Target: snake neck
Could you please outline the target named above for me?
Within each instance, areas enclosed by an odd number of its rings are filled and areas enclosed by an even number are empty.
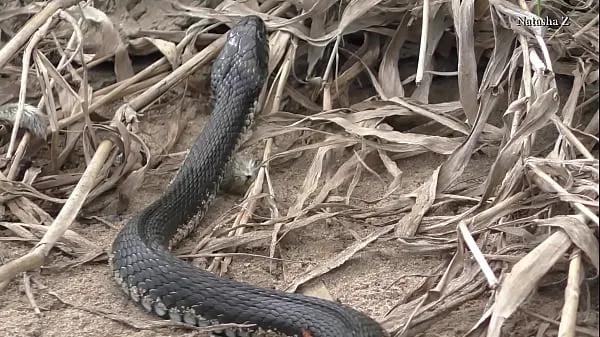
[[[138,232],[143,241],[149,244],[157,243],[169,247],[173,246],[186,237],[200,222],[218,190],[228,164],[240,144],[244,134],[251,124],[254,118],[255,102],[250,99],[230,100],[217,98],[211,116],[204,126],[200,135],[193,143],[182,165],[162,196],[139,214]]]

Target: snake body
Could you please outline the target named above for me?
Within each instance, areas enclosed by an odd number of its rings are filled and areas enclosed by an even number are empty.
[[[199,269],[171,255],[169,248],[188,235],[199,222],[217,192],[227,164],[237,148],[243,134],[252,122],[255,104],[266,79],[269,48],[264,22],[258,17],[248,15],[230,29],[225,45],[213,65],[211,81],[215,99],[212,115],[195,141],[178,172],[162,196],[128,221],[113,242],[110,261],[115,278],[129,297],[149,312],[161,317],[198,326],[229,323],[253,324],[254,328],[230,329],[220,332],[226,336],[255,336],[259,330],[274,331],[281,336],[324,337],[384,337],[385,333],[377,322],[359,312],[341,304],[293,293],[261,288],[227,279]]]

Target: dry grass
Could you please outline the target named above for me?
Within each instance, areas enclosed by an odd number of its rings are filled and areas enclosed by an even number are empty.
[[[490,296],[490,306],[467,335],[499,336],[504,322],[519,308],[547,273],[568,261],[564,301],[558,336],[598,335],[596,331],[576,326],[581,278],[599,272],[598,249],[598,3],[581,1],[529,3],[498,0],[472,2],[344,1],[324,0],[295,5],[290,2],[222,2],[214,8],[191,7],[174,2],[170,15],[193,18],[194,23],[185,31],[137,31],[125,39],[105,13],[89,6],[71,7],[76,1],[51,1],[25,24],[0,51],[0,72],[10,75],[22,67],[19,103],[23,103],[32,80],[42,89],[38,104],[49,117],[48,147],[50,155],[47,169],[30,168],[16,181],[17,169],[33,136],[26,133],[19,139],[16,127],[6,147],[5,168],[1,185],[3,205],[12,221],[0,223],[11,235],[1,239],[35,243],[32,253],[0,267],[0,288],[20,273],[40,267],[52,247],[74,257],[74,265],[104,258],[102,249],[68,229],[80,208],[111,194],[126,202],[142,184],[145,172],[161,163],[136,134],[139,114],[162,95],[216,55],[224,38],[208,30],[218,23],[232,24],[240,15],[259,14],[271,30],[270,81],[262,96],[263,117],[245,146],[264,143],[264,163],[241,211],[225,221],[233,225],[224,230],[211,227],[189,256],[213,256],[209,270],[225,272],[233,255],[216,253],[258,241],[269,242],[271,258],[281,237],[290,231],[335,217],[359,221],[369,218],[382,225],[294,281],[287,287],[290,291],[339,266],[369,244],[382,237],[395,239],[408,253],[447,252],[453,256],[381,320],[385,328],[399,336],[406,335],[410,329],[479,296]],[[284,213],[273,197],[269,168],[308,152],[313,158],[295,202]],[[407,194],[397,193],[403,175],[396,162],[431,151],[448,157],[422,186]],[[459,182],[473,153],[487,148],[496,156],[483,184]],[[430,104],[433,75],[458,77],[459,100]],[[118,83],[93,91],[88,81],[88,69],[112,57]],[[360,200],[353,191],[364,175],[374,175],[387,186],[382,200]],[[400,51],[407,41],[420,41],[417,70],[411,77],[399,77]],[[435,72],[433,52],[456,46],[458,61],[456,72]],[[535,19],[539,9],[543,16],[568,17],[570,25],[557,27],[522,26],[520,20]],[[165,57],[135,74],[129,56],[159,50]],[[82,151],[87,163],[78,173],[63,169],[73,151]],[[35,13],[39,3],[23,8],[1,11],[0,22],[12,20],[16,14]],[[173,120],[164,152],[171,151],[184,126]],[[571,91],[566,98],[558,96],[557,75],[572,77]],[[249,224],[259,202],[270,210],[271,219]],[[95,111],[125,101],[111,120],[101,119]],[[297,141],[282,149],[276,146],[277,138],[292,134]],[[98,31],[92,49],[82,47],[92,30]],[[539,132],[554,128],[557,136],[549,142]],[[363,83],[365,99],[356,98],[357,83]],[[411,127],[401,130],[390,125],[391,120]],[[458,210],[456,214],[440,213],[448,205]],[[210,44],[197,53],[197,43]],[[486,66],[482,77],[478,75],[478,66]],[[49,211],[62,207],[54,218]],[[60,55],[56,63],[49,54]]]

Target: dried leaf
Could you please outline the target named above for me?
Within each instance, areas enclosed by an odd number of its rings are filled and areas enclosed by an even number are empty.
[[[82,6],[81,11],[85,18],[89,21],[99,26],[100,31],[98,35],[101,37],[101,41],[95,41],[95,53],[93,59],[89,61],[103,58],[107,56],[115,56],[115,63],[114,67],[118,82],[124,80],[133,76],[134,73],[132,64],[127,52],[127,46],[122,40],[118,30],[114,25],[111,19],[103,12],[91,6]]]
[[[492,194],[502,181],[509,169],[513,167],[520,155],[520,149],[524,139],[542,127],[549,121],[550,117],[558,112],[557,92],[554,88],[548,90],[533,103],[530,110],[518,131],[514,135],[501,150],[491,169],[485,184],[485,191],[480,202],[485,202]],[[515,101],[508,110],[515,109],[515,106],[522,105],[524,101]]]
[[[577,218],[570,216],[556,216],[550,219],[535,221],[541,225],[548,225],[561,228],[566,232],[572,242],[580,249],[584,252],[592,264],[596,268],[596,272],[600,271],[599,266],[599,253],[600,255],[599,245],[594,233],[591,229]]]
[[[454,23],[457,35],[458,47],[458,71],[460,75],[458,78],[458,86],[460,94],[460,99],[468,121],[471,125],[475,123],[478,110],[477,94],[478,90],[477,71],[477,61],[475,55],[475,51],[474,32],[473,28],[474,24],[474,0],[468,1],[452,0],[452,7]]]
[[[438,179],[440,167],[438,167],[432,174],[430,178],[420,187],[415,192],[417,196],[415,203],[410,213],[406,215],[396,224],[395,231],[396,237],[403,238],[414,236],[417,232],[425,213],[429,210],[436,198],[436,192],[438,184]]]
[[[493,310],[489,325],[487,337],[497,337],[501,336],[501,328],[506,319],[510,317],[518,307],[534,289],[540,280],[550,269],[556,262],[560,258],[565,254],[570,247],[571,242],[568,235],[562,231],[557,231],[550,236],[513,266],[511,272],[507,274],[501,285],[495,301],[493,305]]]
[[[400,50],[406,39],[407,33],[408,18],[406,15],[396,29],[387,47],[381,62],[379,69],[378,79],[381,85],[382,90],[386,96],[384,97],[404,97],[404,91],[399,73],[398,65],[400,54]]]

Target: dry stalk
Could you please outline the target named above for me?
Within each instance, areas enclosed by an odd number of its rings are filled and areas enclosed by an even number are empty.
[[[39,316],[41,315],[41,311],[38,306],[35,299],[32,289],[31,284],[31,279],[30,275],[26,272],[24,273],[23,274],[23,279],[24,289],[27,297],[33,309],[35,314]]]
[[[82,41],[82,33],[77,23],[72,16],[58,8],[33,35],[25,50],[23,61],[21,81],[21,89],[19,95],[19,101],[14,123],[16,126],[20,125],[20,119],[21,119],[27,85],[29,66],[33,51],[41,39],[45,37],[52,22],[53,16],[59,15],[70,23],[73,27],[74,31],[67,47],[72,46],[75,42],[75,36],[77,36],[79,41]],[[24,153],[30,140],[30,136],[27,132],[21,140],[9,171],[8,179],[13,180]],[[7,153],[7,158],[11,158],[19,127],[13,128]],[[39,109],[47,97],[52,97],[47,93],[51,92],[54,82],[52,79],[38,106]],[[72,60],[63,54],[59,65],[59,69]],[[81,52],[81,44],[75,49]],[[35,20],[34,16],[26,25]]]
[[[526,104],[526,109],[525,113],[529,113],[531,106],[531,65],[529,61],[529,47],[526,38],[520,34],[519,39],[520,45],[522,49],[523,61],[523,75],[521,88],[524,92],[524,97],[527,99]],[[519,128],[519,124],[522,118],[522,111],[519,109],[514,112],[510,132],[511,138],[516,133]]]
[[[419,85],[422,81],[425,69],[425,65],[427,50],[427,43],[429,35],[429,27],[431,18],[430,15],[430,0],[424,0],[423,3],[422,24],[420,45],[418,62],[416,74],[415,78],[415,82]]]
[[[573,35],[573,39],[577,40],[578,39],[589,30],[597,27],[599,20],[599,15],[596,15],[593,19],[588,22],[584,27],[574,34]]]
[[[461,235],[465,243],[472,253],[474,258],[479,265],[482,271],[488,282],[490,289],[494,290],[497,286],[499,282],[492,269],[488,263],[485,257],[479,248],[473,237],[468,229],[465,221],[461,221],[458,226]]]
[[[288,46],[288,50],[285,56],[278,75],[279,79],[273,99],[272,107],[267,114],[271,114],[280,110],[284,90],[288,81],[296,50],[296,45],[295,41],[290,43],[291,35],[288,33],[282,33],[281,40],[287,42]],[[274,190],[268,174],[269,168],[269,158],[271,157],[273,149],[273,138],[266,139],[265,149],[263,155],[263,162],[266,164],[260,169],[259,176],[267,181],[268,193],[268,199],[274,198]],[[269,257],[274,258],[276,246],[278,239],[279,233],[283,223],[276,223],[273,228],[269,252]],[[256,182],[256,188],[253,195],[257,195],[261,190],[258,186],[264,186],[262,180]],[[271,214],[272,218],[278,218],[277,206],[273,205]],[[253,202],[248,208],[247,213],[252,213],[257,203]]]
[[[567,284],[564,295],[565,299],[565,302],[563,306],[561,317],[561,321],[559,326],[558,337],[576,337],[576,329],[577,314],[579,303],[580,285],[583,277],[581,251],[579,248],[575,248],[571,255]]]
[[[157,71],[157,74],[149,78],[141,80],[126,87],[121,90],[112,92],[123,83],[119,82],[101,89],[95,92],[95,96],[92,102],[92,106],[99,106],[96,102],[109,93],[112,96],[109,102],[123,98],[127,96],[146,89],[150,87],[158,82],[168,75],[168,67],[166,64],[164,67],[164,71],[160,72]]]
[[[520,309],[520,311],[526,314],[543,322],[546,322],[550,324],[555,326],[559,326],[560,322],[558,321],[539,314],[530,310],[524,309]],[[599,337],[600,335],[597,329],[584,328],[576,325],[575,330],[578,334],[578,336],[584,335],[592,337]]]
[[[31,139],[31,135],[30,132],[25,132],[18,146],[13,158],[13,163],[10,167],[6,177],[7,180],[14,180],[17,174],[17,170],[19,169],[19,164],[22,159],[25,152]]]
[[[164,57],[150,66],[144,69],[135,75],[125,80],[118,83],[108,92],[104,94],[108,87],[96,92],[96,95],[92,101],[92,103],[88,108],[88,113],[92,112],[104,105],[120,98],[124,96],[124,93],[137,83],[143,80],[147,77],[155,73],[161,73],[166,71],[170,68],[165,57]],[[64,128],[81,120],[86,114],[82,111],[81,111],[60,120],[58,124],[58,128]],[[99,95],[101,91],[103,94]]]

